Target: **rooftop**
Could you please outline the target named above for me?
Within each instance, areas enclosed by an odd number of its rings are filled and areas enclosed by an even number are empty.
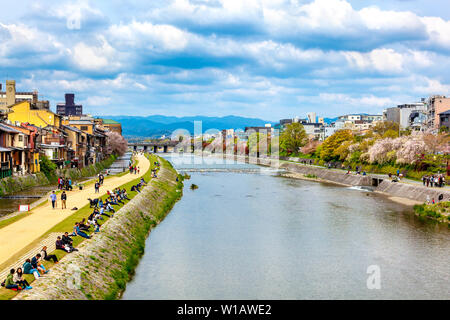
[[[114,120],[110,119],[103,119],[103,124],[120,124],[120,123]]]

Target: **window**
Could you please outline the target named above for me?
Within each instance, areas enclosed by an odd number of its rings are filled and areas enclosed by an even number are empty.
[[[22,142],[23,140],[23,136],[21,135],[20,134],[18,138],[19,142]]]
[[[88,130],[88,126],[81,126],[80,130],[81,129],[83,131],[87,131]]]

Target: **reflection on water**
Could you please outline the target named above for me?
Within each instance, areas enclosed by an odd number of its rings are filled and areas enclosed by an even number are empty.
[[[265,170],[264,174],[257,173],[258,167],[246,164],[237,164],[241,172],[191,172],[191,180],[186,180],[184,195],[164,221],[150,235],[147,241],[146,252],[137,270],[134,280],[130,282],[124,294],[124,299],[401,299],[449,299],[450,234],[448,227],[417,218],[410,209],[374,193],[350,190],[346,187],[280,177],[275,169]],[[371,265],[379,265],[381,272],[381,290],[367,290],[367,268]],[[194,166],[175,162],[181,172]],[[194,191],[189,189],[191,183],[197,184],[200,188]]]

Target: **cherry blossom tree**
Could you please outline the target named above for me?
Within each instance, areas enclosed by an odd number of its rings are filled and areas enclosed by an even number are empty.
[[[319,145],[321,145],[322,142],[317,140],[309,140],[309,142],[304,146],[300,149],[303,154],[313,154],[316,150]]]
[[[111,154],[115,154],[120,156],[124,154],[127,150],[128,148],[128,144],[124,137],[116,132],[111,131],[106,133],[107,138],[106,143],[106,154],[110,155]]]
[[[397,163],[408,164],[412,164],[419,160],[421,155],[426,154],[431,152],[430,148],[425,142],[423,133],[419,135],[413,135],[409,136],[410,138],[405,141],[397,152]]]

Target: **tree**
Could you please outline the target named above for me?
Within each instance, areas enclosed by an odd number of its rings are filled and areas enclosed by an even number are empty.
[[[311,155],[315,153],[317,149],[321,144],[323,142],[316,140],[310,140],[306,145],[301,148],[301,152],[304,154],[309,154]]]
[[[391,129],[388,130],[383,134],[383,138],[397,138],[399,135],[398,131],[395,131]]]
[[[253,132],[248,138],[247,144],[250,153],[255,154],[256,154],[258,151],[260,155],[266,155],[271,152],[270,140],[268,137],[268,135],[260,132]]]
[[[399,132],[399,124],[391,121],[385,121],[381,122],[377,122],[372,128],[372,131],[376,134],[383,136],[387,131],[391,130],[397,132]]]
[[[57,169],[57,165],[50,160],[47,156],[43,155],[41,156],[40,157],[40,169],[46,176],[46,177],[50,179],[54,174],[55,170]]]
[[[353,135],[351,130],[339,130],[325,140],[321,146],[320,154],[320,158],[325,161],[327,161],[338,158],[340,156],[335,154],[335,150],[339,148],[343,142],[348,141],[353,141]]]
[[[439,129],[439,133],[447,133],[449,132],[449,128],[446,126],[442,125]]]
[[[341,143],[339,147],[335,149],[332,155],[339,158],[339,160],[344,161],[351,152],[349,147],[352,145],[353,145],[353,141],[349,140],[350,141],[345,141],[342,143]]]
[[[127,150],[128,146],[128,144],[124,137],[116,132],[111,131],[106,133],[107,138],[106,145],[106,154],[111,155],[111,154],[115,154],[120,156],[124,154]]]
[[[308,141],[307,135],[302,124],[298,123],[293,123],[286,126],[280,137],[280,150],[288,152],[288,153],[292,152],[296,152],[296,153],[300,151],[300,147],[304,146]]]
[[[426,144],[423,138],[423,135],[416,135],[414,136],[410,136],[405,143],[402,144],[401,148],[397,152],[397,163],[408,164],[413,164],[418,161],[421,155],[426,154],[430,152],[430,148]]]

